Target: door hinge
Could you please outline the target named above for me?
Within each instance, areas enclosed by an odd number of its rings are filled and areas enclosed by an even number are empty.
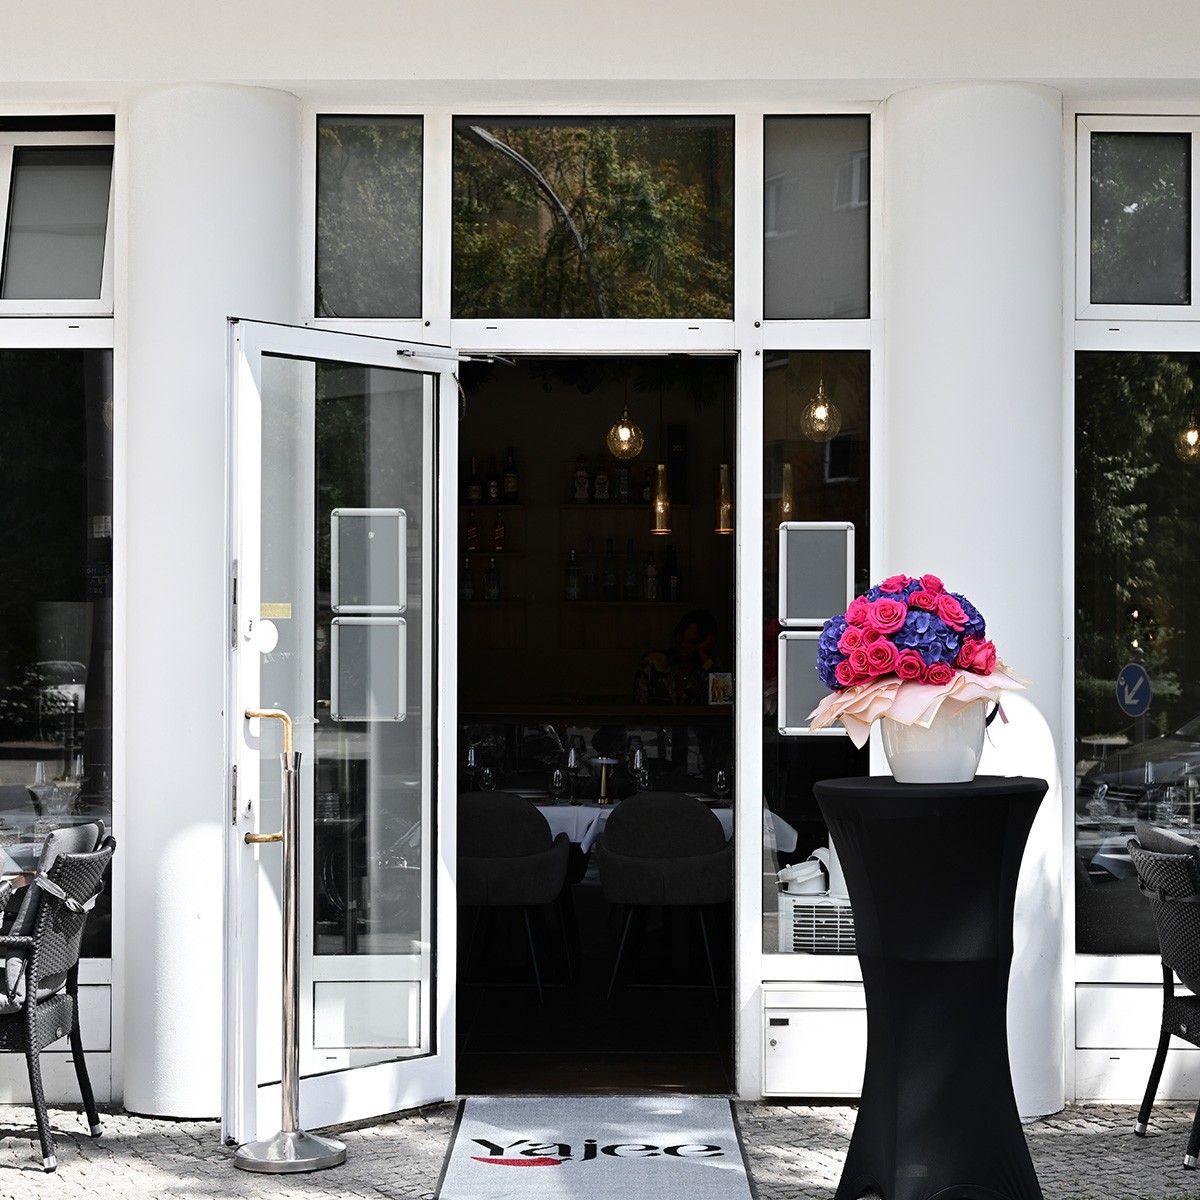
[[[236,826],[238,815],[237,782],[237,765],[232,765],[231,776],[231,824]]]
[[[236,649],[237,643],[238,617],[238,561],[234,560],[231,566],[231,611],[230,642],[231,648]]]

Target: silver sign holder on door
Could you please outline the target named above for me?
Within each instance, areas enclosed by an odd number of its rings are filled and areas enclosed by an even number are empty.
[[[245,834],[246,844],[282,842],[283,1007],[281,1085],[282,1120],[281,1129],[273,1137],[240,1146],[234,1157],[235,1168],[262,1173],[295,1173],[317,1171],[342,1164],[346,1157],[346,1145],[299,1129],[299,988],[298,869],[297,836],[299,753],[293,750],[292,721],[284,710],[246,710],[245,717],[279,719],[284,725],[284,750],[282,754],[282,828],[277,834]]]

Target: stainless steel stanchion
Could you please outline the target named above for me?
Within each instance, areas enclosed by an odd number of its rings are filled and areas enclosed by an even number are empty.
[[[274,1136],[238,1147],[233,1164],[240,1169],[264,1173],[296,1173],[314,1171],[342,1164],[346,1156],[346,1146],[338,1141],[311,1134],[299,1128],[299,1038],[298,1019],[299,1001],[298,860],[297,849],[298,779],[300,754],[292,749],[292,724],[289,715],[281,710],[246,710],[246,718],[276,718],[284,723],[284,751],[282,755],[282,829],[276,834],[245,834],[246,843],[282,842],[283,1005],[281,1086],[282,1127]]]

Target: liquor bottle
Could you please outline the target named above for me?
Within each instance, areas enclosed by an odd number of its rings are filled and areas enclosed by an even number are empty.
[[[576,559],[576,551],[572,548],[569,553],[565,574],[565,600],[570,601],[577,601],[581,599],[581,573],[579,565]]]
[[[492,529],[492,547],[499,551],[505,549],[506,533],[506,526],[502,511],[497,511],[495,520]]]
[[[601,590],[602,598],[606,600],[617,600],[619,593],[617,567],[614,550],[613,539],[609,538],[606,543],[606,547],[601,576]]]
[[[658,569],[654,551],[650,549],[643,571],[642,598],[647,601],[657,601],[659,597]]]
[[[469,510],[465,525],[465,547],[467,551],[477,551],[479,547],[479,525],[477,516],[474,510]]]
[[[498,601],[500,597],[500,579],[495,558],[489,558],[488,567],[484,575],[484,599],[488,601]]]
[[[485,484],[485,493],[488,503],[499,503],[501,495],[501,481],[495,454],[489,457],[489,466]]]
[[[588,503],[590,499],[590,477],[586,463],[586,457],[582,453],[577,456],[577,464],[573,476],[573,500],[577,503]]]
[[[627,600],[633,600],[637,599],[639,587],[638,574],[638,568],[634,550],[634,540],[630,537],[627,541],[627,549],[623,579],[623,597]]]
[[[589,535],[583,565],[583,595],[586,600],[596,600],[599,595],[599,568],[594,548],[593,538]]]
[[[630,470],[627,465],[621,464],[616,467],[614,474],[613,499],[617,504],[628,504],[631,498],[630,493],[631,487]]]
[[[502,499],[505,504],[517,504],[519,500],[519,477],[515,465],[513,448],[508,446],[507,451],[506,465],[502,480]]]
[[[610,489],[610,478],[607,467],[602,458],[598,456],[596,468],[593,479],[593,490],[594,498],[597,503],[607,503],[611,500]]]
[[[467,504],[478,504],[482,498],[482,483],[479,473],[477,456],[471,455],[470,464],[465,490],[465,500]]]
[[[464,558],[459,587],[459,600],[469,602],[475,600],[475,584],[470,558]]]
[[[665,581],[664,598],[671,603],[679,600],[681,595],[681,583],[677,557],[674,545],[667,546],[664,568]]]

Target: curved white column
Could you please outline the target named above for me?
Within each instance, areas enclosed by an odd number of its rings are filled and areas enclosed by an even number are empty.
[[[223,840],[230,802],[223,770],[223,671],[228,621],[225,610],[225,319],[231,315],[292,322],[299,314],[297,221],[300,185],[301,106],[291,95],[263,89],[187,85],[149,93],[129,107],[126,144],[127,264],[120,300],[123,320],[126,587],[123,830],[119,852],[125,860],[124,1103],[133,1112],[188,1117],[220,1115],[222,1074]]]
[[[1064,1098],[1060,769],[1054,748],[1060,744],[1063,673],[1063,563],[1071,558],[1062,530],[1063,289],[1064,220],[1061,96],[1034,84],[968,84],[926,86],[892,96],[882,120],[884,235],[880,313],[884,322],[882,437],[884,493],[872,504],[882,526],[882,574],[934,572],[978,605],[1006,664],[1033,680],[1027,703],[1010,706],[1014,720],[995,738],[983,771],[1048,777],[1052,785],[1033,833],[1018,895],[1009,1025],[1018,1108],[1027,1117],[1059,1110]]]

